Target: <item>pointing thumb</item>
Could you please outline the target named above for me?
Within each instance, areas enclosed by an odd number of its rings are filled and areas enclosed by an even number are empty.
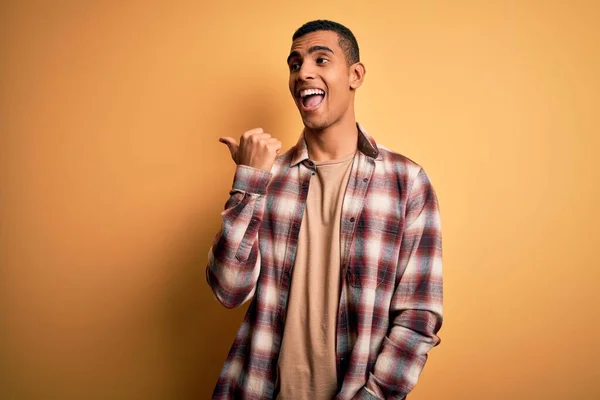
[[[232,159],[237,163],[236,158],[236,156],[239,146],[237,142],[234,138],[228,137],[221,137],[218,141],[226,145],[227,145],[228,148],[231,154]]]

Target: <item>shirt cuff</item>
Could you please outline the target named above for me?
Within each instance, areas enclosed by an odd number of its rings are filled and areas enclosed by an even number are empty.
[[[356,393],[356,394],[353,398],[353,400],[379,400],[379,397],[378,397],[372,392],[364,386]]]
[[[271,179],[272,175],[271,173],[263,170],[244,165],[238,165],[235,173],[233,185],[233,191],[239,191],[252,194],[264,195],[267,191],[267,187]]]

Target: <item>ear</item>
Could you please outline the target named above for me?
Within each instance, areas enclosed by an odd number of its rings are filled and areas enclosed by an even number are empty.
[[[357,62],[349,67],[349,76],[350,86],[351,90],[355,90],[360,87],[363,81],[366,71],[365,66],[361,62]]]

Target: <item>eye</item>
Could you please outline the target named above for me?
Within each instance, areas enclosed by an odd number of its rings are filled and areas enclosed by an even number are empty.
[[[289,67],[291,71],[298,71],[300,68],[300,63],[296,62],[292,62],[294,63],[291,63]]]
[[[317,57],[317,61],[316,59],[318,65],[320,65],[328,63],[329,61],[328,59],[323,57],[319,57],[318,59]]]

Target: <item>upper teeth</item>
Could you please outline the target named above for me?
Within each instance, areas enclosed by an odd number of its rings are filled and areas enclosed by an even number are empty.
[[[314,95],[318,94],[320,95],[324,95],[325,93],[323,90],[319,89],[307,89],[300,91],[300,97],[304,97],[308,95]]]

